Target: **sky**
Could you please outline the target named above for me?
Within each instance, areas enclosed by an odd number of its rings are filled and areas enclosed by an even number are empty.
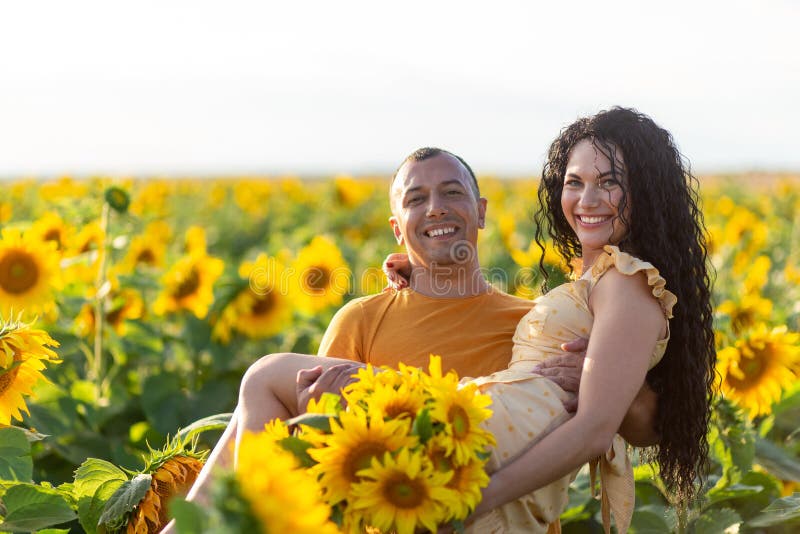
[[[163,175],[387,173],[418,146],[440,146],[462,155],[479,174],[530,175],[540,171],[544,153],[559,130],[577,118],[618,104],[639,109],[671,132],[696,172],[800,171],[797,126],[800,122],[800,0],[642,2],[625,0],[556,2],[472,1],[337,2],[149,1],[125,2],[56,0],[0,3],[0,173],[2,177],[105,174],[118,175]]]

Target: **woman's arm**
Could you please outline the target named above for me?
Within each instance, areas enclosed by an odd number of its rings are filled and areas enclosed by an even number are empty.
[[[666,332],[666,322],[659,304],[653,297],[644,275],[626,276],[613,269],[608,271],[593,289],[590,302],[595,318],[581,379],[578,408],[575,416],[556,429],[512,462],[493,474],[489,485],[484,491],[484,499],[475,511],[477,515],[519,498],[564,476],[588,461],[605,453],[635,396],[642,386],[652,352],[658,337]]]

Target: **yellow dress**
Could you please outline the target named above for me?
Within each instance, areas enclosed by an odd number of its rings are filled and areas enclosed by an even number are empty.
[[[492,472],[507,464],[537,441],[569,418],[561,403],[571,396],[550,380],[530,372],[536,364],[552,356],[561,354],[560,344],[590,335],[594,318],[589,309],[589,296],[594,286],[607,270],[614,267],[623,274],[645,273],[653,295],[660,303],[666,319],[671,318],[676,296],[664,288],[666,283],[653,265],[638,259],[612,246],[607,246],[586,275],[575,281],[564,284],[536,299],[534,307],[519,323],[514,336],[513,356],[507,370],[476,379],[464,379],[479,384],[481,390],[492,397],[493,416],[484,424],[495,436],[497,442],[486,470]],[[477,533],[526,532],[560,532],[558,519],[568,502],[568,485],[578,471],[480,517],[467,531]],[[627,531],[633,510],[634,490],[631,465],[626,453],[626,443],[618,434],[605,456],[592,463],[592,474],[599,468],[601,481],[604,521],[607,532],[612,514],[619,532]],[[658,342],[650,359],[650,368],[656,365],[664,353],[669,335]]]

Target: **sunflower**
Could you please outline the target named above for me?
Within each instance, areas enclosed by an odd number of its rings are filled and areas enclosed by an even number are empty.
[[[29,325],[16,320],[6,321],[0,318],[0,425],[9,425],[12,418],[22,421],[21,410],[29,414],[23,395],[31,395],[33,386],[41,381],[48,382],[41,372],[47,363],[59,363],[57,355],[47,346],[58,347],[58,343],[42,330],[34,329]]]
[[[0,304],[0,315],[7,316],[14,310],[24,310],[27,314],[48,313],[55,311],[55,300],[52,291],[62,288],[59,266],[59,258],[53,242],[44,242],[12,229],[3,229],[0,241]]]
[[[51,241],[55,243],[57,251],[63,251],[74,232],[73,228],[67,225],[57,213],[53,212],[46,212],[42,217],[34,222],[29,232],[33,238],[44,241]]]
[[[13,215],[13,203],[5,201],[0,201],[0,224],[5,223],[11,220]]]
[[[291,297],[288,293],[288,285],[283,277],[285,271],[284,267],[279,261],[264,254],[260,254],[255,262],[245,262],[240,266],[239,275],[249,282],[222,311],[213,331],[214,337],[226,344],[230,339],[232,330],[236,330],[251,338],[269,337],[279,333],[291,323],[293,306]]]
[[[458,494],[446,486],[452,474],[439,472],[422,451],[411,452],[407,449],[402,449],[395,458],[388,452],[381,457],[374,458],[368,468],[358,471],[363,480],[353,486],[352,493],[352,501],[350,505],[354,511],[363,511],[365,523],[376,527],[383,532],[396,530],[398,534],[412,534],[417,526],[422,525],[434,533],[437,529],[438,524],[448,519],[450,510],[458,507]]]
[[[320,487],[314,476],[300,466],[293,454],[283,449],[275,442],[274,437],[264,433],[257,434],[245,433],[240,445],[237,459],[236,478],[242,495],[247,501],[254,516],[258,519],[263,533],[334,534],[339,531],[329,519],[331,509],[322,501]]]
[[[144,310],[143,300],[137,291],[129,288],[112,291],[105,301],[105,324],[112,327],[118,335],[123,336],[127,333],[126,321],[140,319]],[[86,337],[93,335],[95,327],[95,312],[93,303],[86,303],[81,309],[75,321],[75,326],[79,335]]]
[[[261,217],[266,215],[269,204],[269,200],[272,195],[272,186],[270,181],[245,178],[236,181],[233,192],[234,194],[234,200],[238,207],[249,215],[256,217]]]
[[[141,235],[134,236],[131,240],[127,253],[119,265],[119,271],[125,273],[131,273],[141,266],[152,268],[163,267],[166,250],[166,246],[171,236],[171,229],[165,222],[156,222],[150,224]]]
[[[398,387],[379,385],[375,388],[369,397],[368,408],[373,417],[388,417],[394,419],[404,418],[413,419],[424,407],[427,397],[423,389],[414,387],[408,383],[401,383]]]
[[[151,474],[151,485],[147,492],[127,519],[126,534],[157,534],[170,520],[168,510],[169,500],[177,496],[184,496],[188,491],[200,472],[204,464],[204,454],[196,453],[193,444],[188,450],[181,440],[168,441],[163,450],[155,451],[151,450],[151,456],[142,472]]]
[[[170,195],[174,193],[175,183],[171,183],[166,180],[148,180],[145,184],[134,197],[129,207],[129,211],[137,215],[153,214],[157,216],[163,216],[168,213],[170,204],[167,201]]]
[[[71,176],[62,176],[57,180],[44,183],[37,189],[41,198],[47,201],[57,200],[67,198],[79,199],[87,195],[88,188],[85,182],[76,181]]]
[[[447,455],[446,446],[441,444],[441,437],[436,436],[427,443],[427,453],[435,468],[440,472],[445,473],[452,472],[452,477],[447,484],[447,487],[452,489],[458,493],[457,506],[453,510],[453,518],[460,519],[466,518],[482,500],[481,488],[486,487],[490,480],[485,470],[485,460],[475,459],[464,465],[454,465],[452,458]]]
[[[197,318],[201,319],[205,317],[214,298],[213,293],[213,285],[223,272],[224,262],[220,259],[202,254],[193,254],[185,256],[178,260],[162,278],[163,289],[159,294],[153,305],[154,312],[159,315],[184,309],[191,311]]]
[[[725,348],[718,352],[717,368],[719,377],[719,386],[723,394],[747,410],[752,417],[769,413],[771,405],[781,398],[782,390],[795,383],[800,365],[800,333],[788,332],[785,326],[769,330],[762,324],[743,339],[737,340],[734,346]]]
[[[343,295],[348,292],[351,272],[339,249],[329,238],[318,236],[313,239],[309,245],[301,249],[293,266],[293,270],[298,284],[298,307],[303,311],[309,314],[313,314],[330,306],[341,306],[343,299]]]
[[[369,199],[375,190],[375,184],[365,179],[358,180],[348,175],[338,175],[334,177],[334,187],[337,200],[343,206],[347,208],[354,208],[359,206]]]
[[[70,241],[63,255],[62,268],[64,268],[65,284],[79,283],[94,284],[99,266],[99,260],[100,256],[98,252],[104,245],[105,237],[100,221],[92,221],[84,226]]]
[[[475,453],[495,444],[494,436],[479,425],[491,416],[491,410],[487,408],[491,403],[491,398],[479,392],[475,384],[469,383],[462,386],[458,384],[456,374],[451,372],[443,377],[441,373],[441,358],[432,356],[430,366],[430,391],[434,400],[430,414],[433,421],[444,424],[441,444],[445,449],[447,455],[452,456],[455,465],[465,465],[475,457]]]
[[[324,437],[323,447],[308,450],[311,457],[319,463],[310,469],[319,478],[324,490],[326,500],[331,506],[347,498],[352,484],[361,478],[356,474],[362,469],[369,467],[372,459],[381,456],[386,452],[396,451],[401,447],[410,447],[416,445],[416,438],[408,435],[409,423],[403,420],[385,421],[381,418],[372,418],[368,420],[367,413],[359,408],[348,412],[342,412],[339,417],[339,421],[331,420],[331,434]]]
[[[732,329],[735,334],[739,334],[754,326],[764,320],[768,319],[772,315],[773,304],[771,300],[763,298],[759,295],[754,293],[744,293],[738,301],[727,299],[718,306],[717,311],[722,314],[729,316]]]
[[[195,253],[200,254],[205,254],[207,250],[207,238],[205,229],[199,226],[194,225],[189,227],[186,231],[185,236],[185,252],[190,255]]]

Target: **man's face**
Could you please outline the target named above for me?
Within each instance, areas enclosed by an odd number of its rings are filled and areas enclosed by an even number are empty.
[[[433,265],[449,265],[465,262],[465,252],[475,255],[478,229],[483,228],[486,208],[486,198],[476,199],[470,184],[472,180],[467,171],[457,159],[448,154],[440,154],[422,161],[411,161],[404,164],[398,172],[392,187],[391,197],[393,216],[389,219],[398,243],[406,246],[412,265],[429,267]]]

